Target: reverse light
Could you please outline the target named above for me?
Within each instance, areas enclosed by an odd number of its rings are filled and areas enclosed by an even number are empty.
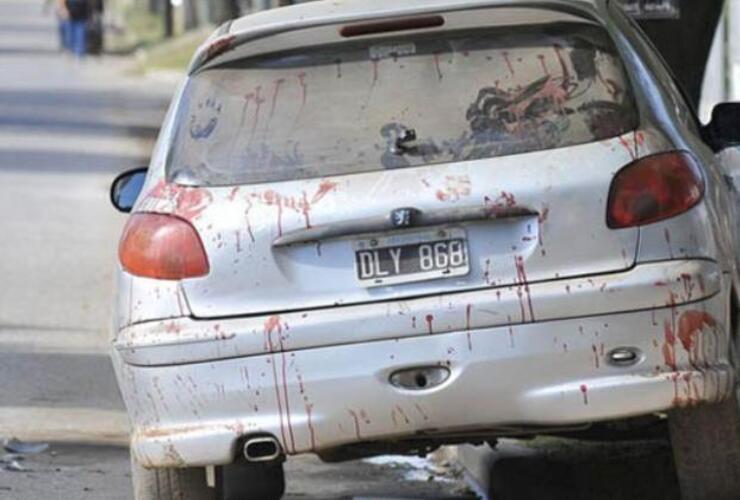
[[[699,167],[693,156],[685,152],[671,152],[653,155],[636,161],[623,168],[616,176],[612,183],[609,198],[607,216],[608,227],[615,229],[632,227],[650,224],[682,214],[695,206],[702,200],[704,193],[704,181]]]
[[[209,263],[201,240],[193,226],[188,222],[175,216],[149,213],[140,213],[132,216],[126,225],[119,246],[119,259],[124,269],[131,274],[142,277],[164,280],[179,280],[204,276],[209,273]]]

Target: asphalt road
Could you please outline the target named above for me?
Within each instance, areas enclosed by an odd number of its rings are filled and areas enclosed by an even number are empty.
[[[0,436],[53,442],[51,449],[18,463],[26,470],[10,472],[0,467],[0,499],[130,499],[126,418],[106,352],[117,238],[124,220],[108,205],[108,186],[117,172],[145,164],[172,89],[172,83],[126,75],[119,60],[91,60],[80,63],[58,53],[54,18],[41,15],[42,0],[0,0],[0,284]],[[363,461],[328,467],[311,458],[290,462],[288,470],[289,492],[296,498],[460,498],[462,483],[454,479],[427,479],[435,474]]]

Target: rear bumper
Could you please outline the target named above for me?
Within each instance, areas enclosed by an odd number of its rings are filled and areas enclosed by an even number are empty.
[[[143,464],[159,467],[223,464],[232,462],[240,436],[266,432],[275,435],[289,454],[305,453],[361,442],[489,430],[516,425],[558,426],[647,414],[680,405],[721,400],[731,392],[734,380],[727,359],[727,338],[724,323],[727,307],[727,289],[715,265],[708,261],[652,264],[664,270],[662,280],[643,270],[640,275],[651,278],[652,297],[635,311],[585,316],[504,326],[459,328],[444,334],[424,332],[377,341],[240,356],[226,347],[236,336],[190,344],[192,357],[205,356],[195,350],[220,342],[220,360],[186,364],[142,366],[130,363],[155,360],[136,356],[128,345],[114,353],[120,385],[133,422],[132,450]],[[452,376],[436,389],[414,392],[401,390],[388,383],[390,374],[399,369],[442,364],[449,367]],[[298,343],[294,328],[279,319],[266,328],[244,333],[259,338],[259,344]],[[607,354],[619,346],[639,349],[641,362],[628,368],[608,365]],[[598,294],[621,298],[622,287],[601,286],[595,278],[583,306],[599,311]],[[395,304],[375,324],[402,316]],[[498,318],[505,305],[488,311],[478,310],[480,317]],[[701,287],[684,271],[702,272]],[[444,317],[448,310],[445,301],[432,310]],[[358,322],[350,331],[361,334],[370,327]],[[581,302],[577,289],[564,297],[573,302]],[[529,289],[534,307],[536,285]],[[692,340],[688,350],[684,348],[683,339]],[[534,314],[550,310],[542,306]]]
[[[127,365],[151,366],[193,363],[259,355],[285,350],[290,351],[384,340],[391,340],[463,331],[475,332],[482,329],[653,309],[702,300],[721,292],[722,274],[716,262],[695,259],[667,261],[640,265],[628,271],[590,277],[495,288],[489,287],[477,291],[382,303],[340,307],[279,315],[220,320],[199,320],[184,318],[136,324],[122,329],[113,343]]]

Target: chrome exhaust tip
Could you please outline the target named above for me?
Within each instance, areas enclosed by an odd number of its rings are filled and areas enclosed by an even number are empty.
[[[269,462],[278,460],[282,454],[281,446],[277,439],[271,436],[260,436],[246,439],[243,449],[243,454],[246,460],[253,463],[258,462]]]

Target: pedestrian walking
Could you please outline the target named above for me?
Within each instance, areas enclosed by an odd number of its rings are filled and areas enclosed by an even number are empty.
[[[88,19],[90,18],[91,12],[90,6],[88,0],[58,0],[63,15],[67,22],[66,37],[68,47],[74,55],[81,59],[87,54],[87,36],[86,32]]]
[[[58,0],[45,0],[43,10],[46,15],[53,6],[54,14],[57,20],[58,26],[59,46],[61,51],[70,50],[67,44],[68,36],[67,32],[68,22],[59,4]]]

